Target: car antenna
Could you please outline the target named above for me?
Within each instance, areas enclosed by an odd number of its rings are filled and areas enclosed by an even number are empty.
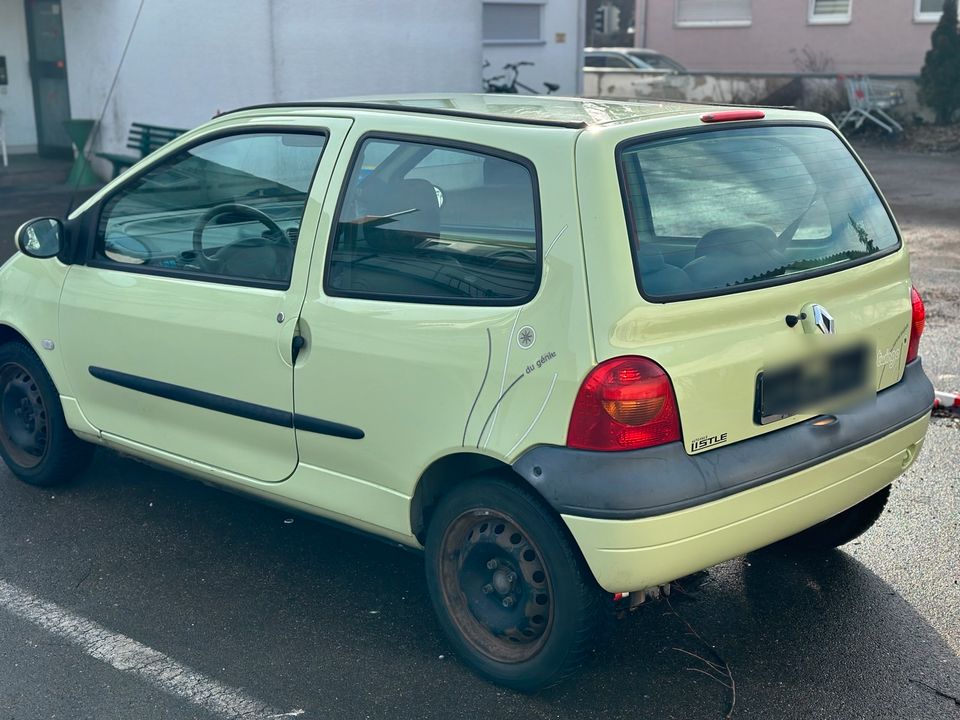
[[[102,122],[117,84],[120,72],[141,14],[145,0],[139,0],[138,8],[126,40],[113,78],[102,108],[100,115],[84,148],[79,148],[79,153],[89,159],[86,148],[92,148],[101,128]],[[73,184],[69,198],[65,218],[72,212],[82,175],[78,174]]]

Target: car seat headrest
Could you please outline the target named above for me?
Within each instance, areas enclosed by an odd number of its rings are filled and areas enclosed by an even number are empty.
[[[769,227],[759,224],[745,224],[738,226],[715,229],[704,234],[696,246],[695,257],[699,258],[708,255],[724,254],[735,255],[753,255],[757,253],[769,253],[777,250],[778,239],[776,234]]]
[[[395,217],[372,221],[363,227],[364,237],[371,247],[382,252],[406,252],[414,249],[426,239],[438,236],[440,227],[438,198],[432,184],[422,179],[405,179],[387,182],[377,179],[367,179],[361,186],[361,200],[362,214],[370,216],[387,216],[397,213],[403,213]]]

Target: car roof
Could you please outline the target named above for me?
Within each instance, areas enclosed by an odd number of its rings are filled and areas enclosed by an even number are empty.
[[[333,109],[378,111],[387,113],[436,115],[487,121],[579,129],[674,115],[687,115],[716,109],[712,106],[674,101],[620,101],[586,98],[501,94],[447,94],[443,95],[399,95],[395,96],[348,98],[311,102],[297,102],[260,105],[239,108],[223,114],[268,112],[272,113],[309,114],[312,109],[319,113]]]
[[[628,47],[587,47],[584,52],[606,52],[629,53],[652,55],[664,55],[660,51],[648,48]]]

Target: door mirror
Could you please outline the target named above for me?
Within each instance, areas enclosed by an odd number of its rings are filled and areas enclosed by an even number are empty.
[[[28,256],[36,258],[50,258],[59,254],[63,246],[64,227],[60,220],[53,218],[40,218],[26,222],[18,229],[15,237],[18,249]]]

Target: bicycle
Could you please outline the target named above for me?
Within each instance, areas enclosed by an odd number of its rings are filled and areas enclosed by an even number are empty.
[[[517,63],[507,63],[502,67],[507,73],[482,79],[485,93],[519,94],[521,89],[530,94],[554,94],[560,87],[557,83],[543,82],[547,92],[542,93],[523,83],[518,81],[519,68],[523,66],[532,66],[536,63],[526,61],[521,61]],[[482,68],[487,68],[491,64],[485,60]]]

